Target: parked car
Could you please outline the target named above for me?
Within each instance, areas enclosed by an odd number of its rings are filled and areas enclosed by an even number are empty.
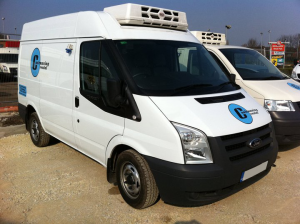
[[[48,18],[25,24],[22,33],[18,76],[19,92],[19,112],[25,122],[33,143],[39,147],[47,146],[52,135],[95,160],[107,168],[107,178],[110,183],[117,184],[125,201],[134,208],[145,208],[156,202],[159,196],[166,203],[183,206],[192,206],[208,204],[221,199],[249,185],[267,174],[276,160],[278,148],[273,127],[269,113],[242,89],[237,85],[229,80],[209,53],[188,30],[186,14],[178,11],[134,4],[125,4],[106,8],[101,12],[81,12]]]
[[[223,72],[229,77],[230,73],[235,75],[235,82],[248,92],[257,102],[264,106],[271,116],[275,127],[276,138],[279,144],[288,144],[296,141],[300,141],[300,87],[299,83],[282,73],[265,57],[255,50],[243,47],[226,45],[221,44],[227,41],[211,42],[207,40],[205,46],[210,53],[219,65],[223,68]],[[199,38],[199,33],[207,33],[200,31],[193,31],[192,33],[197,36],[202,43],[203,39]]]

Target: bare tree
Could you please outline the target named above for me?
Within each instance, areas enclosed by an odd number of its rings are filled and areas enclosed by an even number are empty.
[[[260,46],[260,45],[256,39],[254,38],[250,38],[247,43],[243,44],[242,46],[250,48],[256,48]]]
[[[285,42],[290,42],[289,47],[294,48],[296,49],[298,46],[298,41],[300,41],[300,33],[292,35],[281,35],[279,39],[279,40],[283,42],[287,41]]]

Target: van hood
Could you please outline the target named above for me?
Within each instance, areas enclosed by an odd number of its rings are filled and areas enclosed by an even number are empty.
[[[292,79],[287,79],[283,80],[257,81],[243,80],[244,85],[253,90],[264,96],[264,99],[279,100],[291,100],[292,102],[296,102],[300,101],[300,83]]]
[[[196,128],[204,132],[207,136],[214,137],[232,134],[246,131],[260,127],[271,122],[270,116],[268,112],[243,90],[222,93],[205,95],[173,97],[149,97],[170,121]],[[217,97],[219,96],[227,102],[210,102],[211,97]],[[232,100],[232,95],[241,93],[244,97],[243,99]]]

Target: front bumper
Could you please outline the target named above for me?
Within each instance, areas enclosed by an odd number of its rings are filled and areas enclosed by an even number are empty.
[[[243,154],[246,155],[234,160],[229,159],[237,157],[231,157],[232,152],[228,152],[226,144],[234,140],[229,140],[224,144],[220,137],[212,138],[208,138],[212,150],[214,162],[213,164],[202,164],[196,165],[176,164],[161,160],[152,157],[144,156],[148,163],[156,181],[160,194],[162,200],[166,203],[179,206],[197,206],[209,204],[222,199],[250,185],[263,177],[269,172],[277,157],[278,147],[276,141],[273,144],[272,139],[275,136],[273,130],[270,137],[271,141],[267,138],[263,140],[263,144],[269,147],[262,147],[262,150],[254,150]],[[266,170],[245,181],[240,182],[241,176],[243,172],[261,164],[266,161],[269,161]],[[252,133],[250,138],[259,137],[260,133]],[[232,151],[244,151],[249,149],[242,147]],[[238,138],[249,139],[250,135]]]
[[[296,141],[300,141],[300,104],[299,102],[297,103],[299,104],[295,103],[294,104],[295,111],[284,111],[270,112],[271,117],[273,121],[275,130],[276,138],[279,144],[286,144],[291,143]]]

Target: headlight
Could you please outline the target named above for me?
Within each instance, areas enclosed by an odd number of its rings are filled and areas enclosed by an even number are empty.
[[[3,70],[6,71],[8,70],[6,66],[3,66]]]
[[[202,132],[196,129],[179,124],[175,123],[173,123],[174,126],[178,132],[181,139],[186,164],[198,164],[211,163],[213,162],[211,152],[208,141],[205,134]]]
[[[265,100],[264,103],[264,107],[269,111],[295,111],[295,110],[291,101],[285,100]]]

